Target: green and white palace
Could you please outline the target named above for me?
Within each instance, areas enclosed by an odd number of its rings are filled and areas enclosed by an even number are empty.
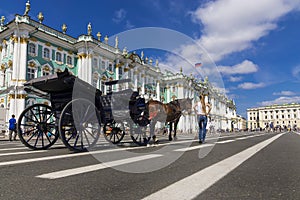
[[[134,66],[130,65],[130,59],[124,59],[124,55],[130,55],[126,49],[119,49],[118,44],[118,40],[123,38],[114,38],[114,45],[108,45],[108,36],[102,37],[99,31],[93,37],[91,23],[87,24],[87,32],[75,38],[67,34],[67,25],[63,24],[60,31],[54,29],[42,23],[45,16],[40,12],[34,20],[30,15],[30,2],[28,1],[23,15],[17,14],[13,20],[6,22],[5,16],[1,16],[0,23],[0,103],[1,110],[0,117],[0,124],[3,130],[11,115],[15,114],[17,118],[26,107],[35,103],[41,103],[50,104],[50,102],[44,99],[40,99],[25,92],[23,85],[25,82],[33,78],[44,76],[67,69],[72,73],[81,79],[100,89],[104,94],[109,90],[117,91],[130,87],[134,90],[139,90],[140,94],[144,96],[146,100],[153,99],[167,103],[176,98],[178,99],[190,97],[196,99],[200,90],[204,89],[208,91],[210,95],[210,101],[212,105],[211,120],[207,126],[217,129],[230,129],[238,127],[237,121],[236,107],[234,101],[228,99],[225,95],[218,93],[216,89],[212,87],[208,79],[201,81],[190,75],[183,74],[182,70],[177,73],[161,70],[158,62],[146,57],[142,51],[139,56],[141,61]],[[196,117],[194,112],[190,113],[184,112],[178,127],[178,131],[189,132],[196,131],[198,126],[196,122]],[[109,88],[102,83],[113,80],[119,80],[124,74],[133,81],[130,83],[121,84],[117,87]]]

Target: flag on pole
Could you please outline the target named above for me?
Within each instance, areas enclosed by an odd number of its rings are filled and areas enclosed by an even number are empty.
[[[201,64],[203,63],[199,62],[195,64],[195,68],[200,67],[203,65]]]

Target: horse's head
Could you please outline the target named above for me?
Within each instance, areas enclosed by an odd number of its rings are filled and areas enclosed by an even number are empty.
[[[179,101],[181,110],[183,111],[184,110],[188,111],[190,113],[192,109],[192,104],[193,98],[186,98],[184,99],[180,99]]]

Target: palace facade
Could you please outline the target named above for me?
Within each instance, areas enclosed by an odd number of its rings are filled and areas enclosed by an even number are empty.
[[[233,100],[228,99],[225,95],[221,94],[212,86],[207,78],[202,81],[198,80],[192,75],[185,75],[182,71],[175,73],[168,71],[162,71],[157,60],[155,62],[147,57],[145,57],[143,51],[139,55],[128,52],[126,48],[119,49],[118,42],[119,38],[115,37],[115,46],[108,45],[108,35],[101,39],[101,34],[99,31],[94,38],[92,34],[92,27],[90,23],[87,26],[87,33],[75,38],[67,34],[67,25],[63,24],[60,31],[54,29],[42,23],[45,16],[40,12],[36,21],[29,16],[30,8],[29,0],[26,4],[26,9],[23,15],[16,14],[12,21],[5,23],[5,16],[1,16],[0,33],[0,101],[1,111],[0,124],[7,124],[8,120],[13,113],[17,118],[26,107],[38,102],[40,103],[51,104],[48,100],[38,98],[25,92],[23,84],[27,81],[34,78],[48,75],[67,69],[76,76],[101,90],[105,95],[107,91],[117,91],[129,88],[139,92],[146,100],[153,99],[167,103],[174,99],[188,98],[194,98],[194,102],[203,89],[211,95],[205,101],[210,101],[212,105],[211,120],[208,126],[214,126],[215,129],[227,129],[231,130],[237,122],[236,106]],[[195,131],[197,127],[195,112],[190,113],[184,112],[180,120],[178,129],[182,131]],[[133,82],[121,84],[117,86],[109,87],[103,84],[108,81],[117,80],[128,77]]]
[[[296,103],[295,103],[290,104],[274,105],[267,106],[248,109],[247,110],[248,128],[251,129],[264,128],[271,123],[273,123],[274,127],[289,128],[299,128],[300,126],[300,104]]]

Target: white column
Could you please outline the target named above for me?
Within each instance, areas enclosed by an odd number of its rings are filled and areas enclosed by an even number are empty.
[[[158,79],[156,82],[156,94],[157,98],[156,98],[159,102],[160,100],[160,82]]]
[[[145,75],[144,74],[146,73],[142,73],[141,77],[142,81],[142,92],[141,90],[142,95],[145,95]]]
[[[137,78],[138,74],[137,71],[135,71],[133,72],[134,82],[134,91],[137,91],[138,87],[138,82]]]
[[[170,102],[171,100],[170,86],[168,84],[166,88],[167,88],[167,97],[166,102]]]
[[[77,74],[78,78],[83,79],[84,77],[83,76],[83,72],[82,74],[83,70],[82,67],[83,69],[83,56],[82,55],[78,55],[78,61]]]
[[[183,86],[181,85],[180,85],[178,87],[178,91],[177,89],[178,93],[177,91],[178,99],[180,99],[184,98]]]
[[[87,57],[87,64],[86,69],[87,67],[86,72],[86,79],[85,81],[92,85],[92,54],[88,54]]]
[[[23,41],[21,41],[20,48],[21,48],[20,55],[19,72],[18,77],[19,80],[26,80],[26,76],[27,60],[27,38],[23,38]]]
[[[1,44],[0,45],[0,65],[1,67],[2,59],[2,52],[3,48]]]

